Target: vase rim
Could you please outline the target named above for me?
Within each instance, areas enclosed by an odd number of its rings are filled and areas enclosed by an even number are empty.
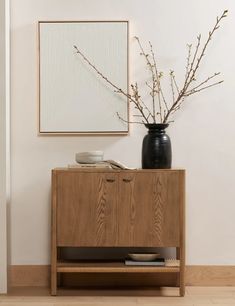
[[[145,124],[145,127],[149,129],[165,129],[170,125],[167,123],[147,123],[149,124]]]

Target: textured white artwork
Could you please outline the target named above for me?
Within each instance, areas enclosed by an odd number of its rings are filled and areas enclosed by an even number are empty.
[[[115,93],[113,88],[92,69],[76,52],[74,45],[76,45],[97,68],[111,81],[126,92],[128,91],[128,22],[117,22],[39,22],[40,70],[40,88],[39,133],[128,133],[128,124],[118,118],[117,113],[125,120],[128,120],[128,103],[127,99],[119,94]]]

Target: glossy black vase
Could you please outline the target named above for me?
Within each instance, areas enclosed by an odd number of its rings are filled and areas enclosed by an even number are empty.
[[[165,132],[165,130],[168,126],[168,124],[145,124],[146,128],[148,128],[148,134],[144,137],[143,141],[142,150],[142,169],[167,169],[171,168],[172,153],[171,152],[171,142],[169,136]]]

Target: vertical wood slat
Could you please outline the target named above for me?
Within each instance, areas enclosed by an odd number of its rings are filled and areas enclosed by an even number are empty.
[[[57,289],[57,274],[56,269],[57,271],[57,224],[56,220],[57,210],[57,173],[53,169],[52,174],[52,190],[51,209],[52,207],[51,214],[51,295],[56,295]]]

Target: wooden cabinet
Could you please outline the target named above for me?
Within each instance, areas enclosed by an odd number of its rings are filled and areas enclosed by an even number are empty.
[[[162,273],[167,272],[174,272],[179,274],[180,295],[184,295],[184,170],[128,170],[118,171],[102,169],[93,170],[87,169],[65,169],[56,169],[52,171],[52,239],[51,286],[52,294],[56,295],[57,281],[57,273],[68,272],[156,272]],[[180,267],[173,268],[163,267],[132,267],[116,262],[112,264],[86,263],[72,263],[60,262],[57,255],[59,247],[177,247],[177,255],[180,260]]]

